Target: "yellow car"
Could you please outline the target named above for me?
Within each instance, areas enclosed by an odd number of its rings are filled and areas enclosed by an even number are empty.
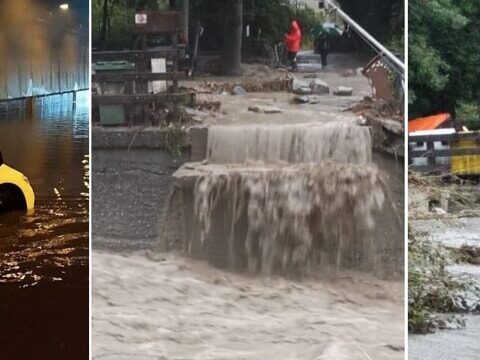
[[[0,151],[0,213],[4,213],[19,210],[26,210],[29,212],[33,211],[35,200],[35,195],[27,177],[21,173],[4,164],[3,158]]]

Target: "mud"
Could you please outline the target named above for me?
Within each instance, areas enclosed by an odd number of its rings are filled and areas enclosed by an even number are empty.
[[[138,253],[123,256],[96,251],[93,257],[93,350],[94,359],[120,358],[164,357],[168,359],[253,359],[272,358],[280,360],[359,359],[374,359],[399,360],[404,358],[403,315],[403,285],[399,282],[383,282],[366,277],[345,275],[335,283],[312,281],[292,281],[281,278],[248,277],[217,270],[205,264],[171,254],[160,255],[153,261]]]

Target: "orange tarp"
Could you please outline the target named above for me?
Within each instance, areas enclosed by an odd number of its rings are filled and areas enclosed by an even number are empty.
[[[436,115],[409,120],[408,125],[408,131],[413,132],[423,130],[430,130],[439,128],[441,125],[450,119],[450,114],[446,113],[442,113]]]

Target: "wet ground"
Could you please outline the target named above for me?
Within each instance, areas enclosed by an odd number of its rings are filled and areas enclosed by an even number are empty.
[[[82,91],[78,96],[76,109],[72,108],[72,95],[45,97],[36,101],[35,117],[29,120],[22,102],[0,104],[0,146],[6,163],[25,174],[29,179],[36,195],[36,205],[34,213],[30,215],[20,212],[0,216],[0,319],[1,323],[0,340],[1,354],[7,358],[38,359],[88,359],[88,207],[88,176],[89,168],[88,145],[88,93]]]
[[[129,151],[123,149],[94,150],[92,160],[94,164],[92,190],[92,211],[94,218],[92,225],[94,237],[93,245],[94,249],[107,249],[115,251],[149,249],[158,241],[164,204],[171,190],[171,176],[174,172],[185,160],[175,158],[165,150],[139,149]]]
[[[465,316],[466,324],[465,328],[458,330],[448,330],[440,331],[434,334],[424,335],[409,335],[409,360],[471,360],[478,359],[479,344],[478,343],[478,336],[480,333],[480,316],[469,315]]]

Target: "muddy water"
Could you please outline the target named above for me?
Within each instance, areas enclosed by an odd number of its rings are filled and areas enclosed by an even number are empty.
[[[0,216],[0,317],[2,325],[0,339],[2,354],[9,354],[10,349],[17,359],[23,351],[31,351],[24,344],[28,344],[37,349],[37,357],[26,358],[52,358],[86,359],[88,352],[88,173],[89,169],[88,146],[88,93],[78,93],[77,107],[73,110],[71,95],[49,97],[37,100],[34,119],[29,119],[21,102],[0,105],[0,145],[5,162],[28,176],[36,195],[36,210],[31,216],[21,212]]]
[[[371,164],[372,150],[371,134],[367,127],[330,122],[325,124],[249,125],[213,126],[209,128],[207,151],[208,164],[185,164],[175,175],[177,182],[167,214],[167,228],[171,218],[177,227],[176,209],[180,208],[184,223],[178,237],[181,244],[180,249],[195,257],[206,258],[218,266],[236,270],[248,268],[250,272],[272,273],[281,270],[282,274],[290,271],[320,267],[316,271],[326,273],[341,267],[371,270],[379,265],[388,241],[374,238],[373,229],[381,211],[394,212],[394,206],[391,201],[385,206],[388,190],[382,174],[375,165]]]
[[[403,285],[399,282],[382,282],[370,278],[346,275],[333,284],[316,280],[292,281],[280,278],[247,277],[218,270],[205,264],[171,254],[155,255],[155,262],[136,252],[125,256],[97,251],[94,255],[93,268],[93,349],[94,359],[142,359],[146,356],[170,359],[196,359],[253,360],[264,359],[291,360],[352,360],[369,359],[399,360],[404,358],[403,315]]]
[[[263,125],[251,126],[247,125],[233,126],[213,126],[209,128],[208,139],[207,157],[210,162],[219,163],[244,163],[248,161],[260,161],[268,164],[281,162],[296,163],[318,163],[325,160],[330,160],[343,163],[364,164],[371,162],[372,147],[371,134],[369,128],[347,124],[340,124],[332,122],[325,124],[317,124],[313,123],[282,125]]]
[[[316,165],[268,166],[199,165],[189,164],[179,170],[175,176],[181,181],[195,178],[193,220],[185,216],[185,234],[191,234],[182,248],[191,254],[206,252],[211,261],[220,266],[240,271],[244,266],[241,257],[245,257],[249,271],[267,274],[279,271],[287,274],[292,271],[313,270],[326,274],[341,267],[373,269],[380,248],[372,238],[371,234],[376,218],[386,202],[386,187],[377,169],[372,166],[359,166],[329,162]],[[184,197],[183,202],[187,212],[191,199]]]

